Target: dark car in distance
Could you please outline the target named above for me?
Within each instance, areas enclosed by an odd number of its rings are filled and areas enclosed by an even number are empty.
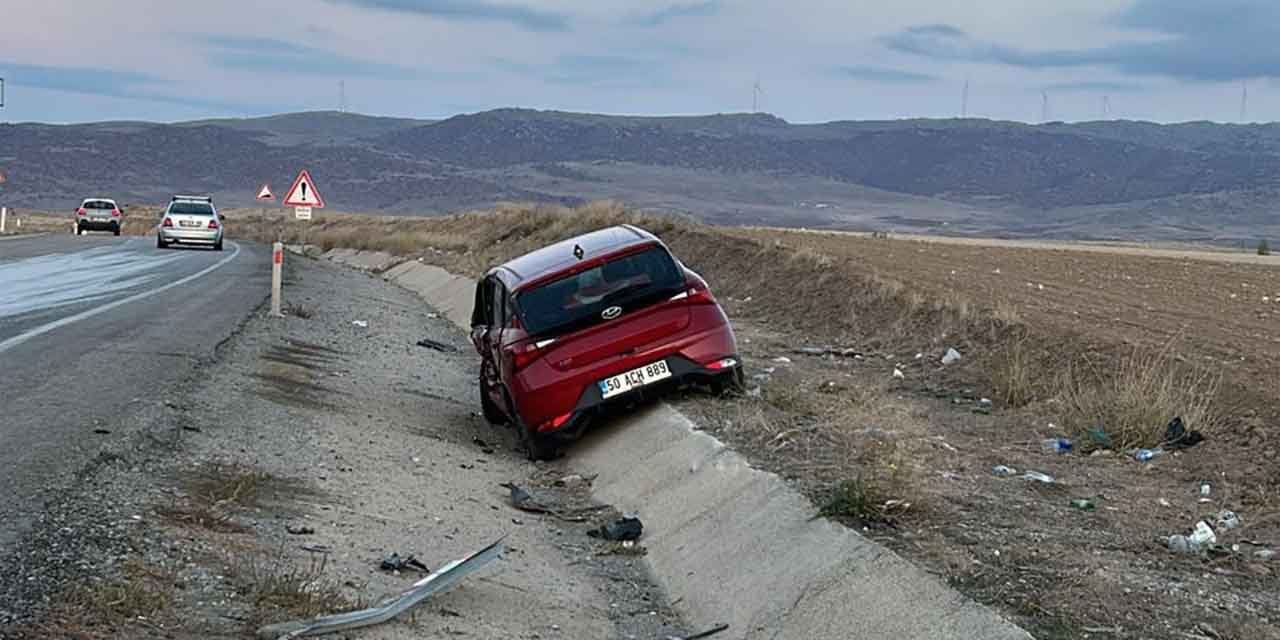
[[[742,366],[729,320],[701,276],[684,266],[657,237],[639,228],[625,224],[578,236],[526,254],[490,270],[477,285],[470,338],[481,356],[480,395],[484,417],[494,424],[512,423],[533,460],[554,457],[561,444],[575,439],[604,408],[677,386],[699,384],[720,391],[742,385]]]

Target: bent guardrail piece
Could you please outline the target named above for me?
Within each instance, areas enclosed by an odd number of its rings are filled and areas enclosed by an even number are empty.
[[[499,557],[505,549],[503,543],[504,537],[465,558],[451,562],[416,583],[399,595],[385,600],[375,607],[357,611],[269,625],[258,629],[257,636],[264,640],[289,640],[295,638],[316,636],[350,630],[380,624],[396,617],[437,593],[442,592]]]

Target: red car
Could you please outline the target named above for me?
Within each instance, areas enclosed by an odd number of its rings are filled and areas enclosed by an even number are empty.
[[[575,439],[601,410],[612,404],[629,402],[669,387],[700,383],[719,392],[742,385],[742,367],[729,321],[702,278],[679,262],[658,238],[634,226],[622,225],[589,233],[534,251],[490,270],[476,288],[471,338],[481,356],[480,393],[484,417],[494,424],[510,423],[517,428],[531,459],[553,458],[561,444]]]

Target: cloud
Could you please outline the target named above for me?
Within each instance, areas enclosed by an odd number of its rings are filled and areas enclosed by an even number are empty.
[[[654,86],[660,82],[660,72],[664,67],[652,60],[613,55],[595,55],[570,54],[558,56],[551,64],[538,65],[514,61],[507,59],[496,59],[492,61],[497,68],[518,75],[535,77],[550,83],[598,88],[612,88]]]
[[[1280,39],[1280,4],[1267,0],[1224,0],[1216,3],[1199,0],[1140,0],[1106,20],[1111,26],[1148,32],[1148,37],[1092,48],[1044,50],[1023,49],[979,40],[952,25],[920,25],[880,38],[890,50],[940,60],[994,63],[1036,70],[1081,67],[1101,67],[1131,75],[1160,76],[1190,81],[1221,82],[1263,77],[1280,78],[1280,48],[1273,45]]]
[[[855,65],[853,66],[843,66],[836,69],[836,73],[855,79],[873,82],[892,84],[907,84],[936,82],[938,78],[932,75],[886,68],[867,66]]]
[[[229,36],[206,36],[203,41],[213,49],[209,53],[210,60],[217,66],[231,69],[256,72],[267,71],[298,75],[397,77],[413,76],[413,71],[398,66],[353,58],[319,49],[268,38]]]
[[[241,113],[248,111],[265,112],[276,110],[279,106],[252,105],[211,99],[182,94],[172,81],[148,74],[99,68],[79,67],[60,67],[0,62],[0,68],[9,84],[15,87],[25,87],[168,104]]]
[[[705,1],[671,5],[655,12],[635,17],[628,21],[628,24],[645,27],[656,27],[677,19],[691,17],[704,17],[717,15],[723,6],[720,0],[707,0]]]
[[[569,18],[564,14],[516,5],[486,2],[481,0],[330,0],[329,2],[359,7],[416,14],[444,19],[505,22],[532,31],[567,31],[570,27]]]
[[[1071,93],[1133,93],[1143,91],[1144,86],[1134,83],[1090,81],[1051,84],[1045,87],[1045,91]]]

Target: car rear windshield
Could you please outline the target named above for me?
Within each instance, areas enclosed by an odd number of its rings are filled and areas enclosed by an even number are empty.
[[[175,202],[170,205],[169,213],[173,214],[192,215],[212,216],[214,213],[212,206],[206,203],[190,202]]]
[[[113,203],[107,201],[95,200],[87,201],[83,204],[83,208],[87,209],[102,210],[114,210],[115,206]]]
[[[519,294],[516,301],[523,326],[531,335],[538,336],[562,333],[603,321],[603,311],[615,306],[627,311],[646,306],[680,291],[684,286],[684,278],[670,254],[661,247],[655,247],[621,257],[580,273],[555,280]]]

